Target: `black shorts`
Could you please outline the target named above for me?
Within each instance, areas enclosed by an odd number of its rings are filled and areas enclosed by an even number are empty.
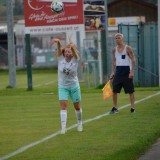
[[[112,85],[113,85],[113,92],[116,93],[120,93],[122,88],[124,89],[125,93],[126,93],[132,94],[134,92],[134,88],[133,79],[128,78],[129,75],[127,74],[128,75],[118,76],[114,75],[116,76],[114,77]]]

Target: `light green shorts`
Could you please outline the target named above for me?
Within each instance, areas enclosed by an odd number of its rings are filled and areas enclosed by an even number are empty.
[[[81,100],[81,95],[80,86],[76,86],[72,87],[66,87],[68,88],[59,87],[59,100],[68,100],[69,98],[70,97],[73,103],[78,102],[82,101]]]

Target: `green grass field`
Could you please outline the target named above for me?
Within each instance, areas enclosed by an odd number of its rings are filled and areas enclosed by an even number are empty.
[[[107,115],[102,117],[98,117],[108,112],[112,106],[112,100],[111,96],[107,101],[103,101],[101,89],[86,88],[85,83],[81,83],[82,91],[82,100],[81,104],[83,111],[84,130],[82,133],[78,133],[75,126],[69,129],[65,135],[58,134],[60,127],[60,120],[59,113],[60,109],[57,92],[57,75],[56,71],[48,70],[43,70],[39,71],[33,71],[33,91],[27,91],[27,78],[25,70],[17,72],[17,89],[6,89],[8,82],[8,72],[0,72],[1,81],[0,82],[0,160],[6,159],[13,160],[82,160],[137,160],[139,156],[145,152],[151,144],[155,142],[160,136],[160,118],[159,114],[160,106],[160,94],[140,102],[135,105],[136,110],[136,114],[131,114],[128,107],[120,109],[118,114],[112,115]],[[152,87],[150,88],[136,88],[135,96],[137,101],[160,92],[160,87]],[[67,128],[77,123],[74,110],[71,101],[69,101]],[[129,103],[129,97],[122,92],[119,96],[119,106],[123,106]],[[41,142],[39,141],[47,137],[48,139]],[[34,146],[34,142],[38,142],[38,144]],[[49,138],[50,134],[54,138]],[[56,133],[55,137],[51,134]],[[26,146],[29,148],[21,148]],[[17,153],[14,155],[11,153]]]

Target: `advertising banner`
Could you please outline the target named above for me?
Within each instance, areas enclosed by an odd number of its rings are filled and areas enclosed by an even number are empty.
[[[71,30],[77,31],[84,28],[84,19],[83,4],[83,0],[61,0],[64,4],[64,12],[57,14],[52,11],[51,10],[50,5],[51,7],[52,0],[25,0],[24,3],[25,26],[25,32],[28,33],[34,34],[38,34],[58,32],[73,31]]]
[[[85,24],[85,29],[86,31],[97,30],[101,30],[105,28],[105,7],[104,0],[93,0],[87,1],[89,0],[84,0],[84,8]]]

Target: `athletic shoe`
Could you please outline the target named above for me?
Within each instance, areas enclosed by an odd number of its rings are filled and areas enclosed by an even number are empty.
[[[135,109],[133,108],[131,108],[130,111],[131,113],[135,113]]]
[[[81,123],[78,123],[77,130],[78,132],[82,132],[83,131],[83,127]]]
[[[65,134],[66,132],[66,128],[62,128],[61,130],[61,134]]]
[[[118,109],[115,107],[113,107],[110,112],[110,114],[118,113]]]

